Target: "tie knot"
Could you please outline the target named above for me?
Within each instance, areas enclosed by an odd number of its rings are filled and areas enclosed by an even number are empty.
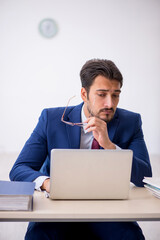
[[[100,149],[100,146],[96,139],[94,138],[93,140],[91,149]]]

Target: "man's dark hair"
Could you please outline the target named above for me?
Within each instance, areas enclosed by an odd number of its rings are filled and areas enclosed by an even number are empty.
[[[90,88],[94,81],[96,77],[100,75],[105,77],[111,80],[118,80],[116,81],[120,82],[121,88],[123,84],[123,77],[121,73],[117,67],[111,60],[101,59],[91,59],[84,64],[80,72],[80,76],[82,85],[86,90],[88,94],[90,89]]]

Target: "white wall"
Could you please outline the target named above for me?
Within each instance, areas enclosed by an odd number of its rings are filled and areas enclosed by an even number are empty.
[[[46,107],[60,106],[65,105],[69,97],[75,94],[78,96],[71,104],[75,104],[80,102],[80,86],[79,71],[85,61],[91,58],[105,58],[113,60],[117,65],[121,71],[124,77],[124,85],[122,90],[122,94],[119,106],[134,111],[141,113],[143,122],[143,128],[147,145],[150,153],[160,154],[160,150],[159,146],[160,138],[159,118],[160,114],[159,103],[160,98],[159,93],[160,57],[160,0],[154,0],[73,0],[0,0],[0,117],[0,151],[20,151],[24,143],[27,139],[35,126],[42,109]],[[41,20],[48,17],[55,19],[58,25],[59,29],[58,35],[51,39],[46,39],[41,36],[38,31],[38,25]]]

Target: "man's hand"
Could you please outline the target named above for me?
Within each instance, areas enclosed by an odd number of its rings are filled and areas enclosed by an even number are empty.
[[[47,191],[49,194],[50,190],[50,178],[49,178],[45,179],[45,180],[42,185],[41,188],[43,190]]]
[[[107,126],[106,122],[96,117],[90,117],[85,121],[87,124],[88,125],[84,128],[89,132],[91,132],[92,130],[94,138],[98,141],[99,145],[105,149],[116,149],[116,147],[111,141],[109,138],[108,133]]]

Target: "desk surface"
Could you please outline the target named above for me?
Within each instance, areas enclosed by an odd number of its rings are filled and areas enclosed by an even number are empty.
[[[71,200],[51,200],[45,197],[44,193],[35,191],[34,195],[33,210],[32,212],[16,211],[0,211],[0,221],[48,221],[46,222],[53,221],[160,221],[160,200],[152,195],[147,189],[143,188],[132,187],[130,190],[129,199],[127,200]]]

